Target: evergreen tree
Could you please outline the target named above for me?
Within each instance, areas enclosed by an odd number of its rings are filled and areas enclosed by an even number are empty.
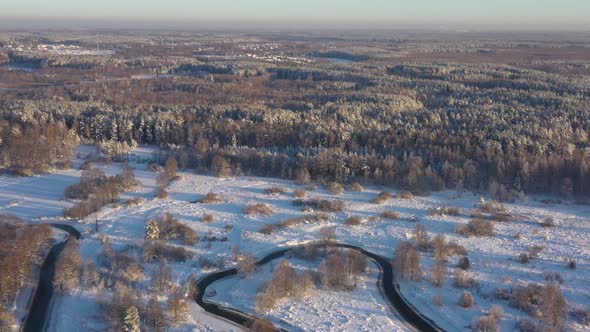
[[[157,220],[153,219],[149,219],[145,228],[146,234],[146,239],[151,240],[156,240],[160,238],[160,231],[159,226]]]
[[[140,318],[138,310],[136,306],[130,306],[126,311],[123,330],[126,332],[140,332]]]

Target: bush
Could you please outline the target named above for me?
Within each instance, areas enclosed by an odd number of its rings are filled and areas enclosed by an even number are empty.
[[[340,195],[342,194],[344,190],[343,186],[339,183],[335,182],[332,182],[327,185],[327,189],[331,194],[336,195]]]
[[[496,317],[492,315],[485,315],[480,317],[475,321],[473,325],[473,329],[474,331],[483,332],[498,332],[500,331],[498,319],[496,319]]]
[[[162,172],[164,171],[164,167],[158,164],[159,163],[151,162],[153,163],[149,163],[147,167],[147,171],[154,172],[158,172],[156,173]]]
[[[362,222],[363,221],[361,217],[359,216],[352,216],[345,219],[344,224],[347,225],[353,226],[360,225]]]
[[[315,199],[308,201],[306,204],[312,208],[318,210],[325,212],[331,212],[335,213],[344,211],[344,204],[342,201],[336,200],[333,201],[320,199]]]
[[[385,211],[381,213],[381,215],[383,218],[392,220],[397,219],[399,218],[399,214],[397,212],[391,211]]]
[[[456,256],[461,255],[459,256],[464,256],[468,255],[468,252],[466,248],[453,241],[446,243],[446,248],[445,248],[448,255],[452,256]]]
[[[458,267],[463,270],[467,270],[470,268],[471,264],[469,259],[467,256],[463,256],[459,259],[458,263]]]
[[[125,206],[137,206],[142,205],[145,203],[145,199],[141,198],[137,197],[139,198],[133,198],[129,199],[126,201],[124,203]]]
[[[519,256],[519,261],[521,264],[525,264],[529,262],[530,262],[530,257],[528,253],[521,253]]]
[[[576,269],[577,265],[576,260],[574,259],[569,259],[567,263],[567,267],[570,269]]]
[[[280,329],[276,328],[271,321],[267,318],[255,318],[250,324],[248,331],[255,332],[276,332],[280,331]]]
[[[213,214],[212,214],[206,213],[208,214],[204,214],[202,218],[202,222],[206,223],[210,223],[214,221],[214,217]]]
[[[443,307],[444,305],[443,297],[440,295],[435,295],[432,300],[434,305],[435,304],[438,307]]]
[[[542,226],[547,228],[554,227],[555,227],[555,223],[553,218],[549,216],[543,219]]]
[[[156,198],[162,199],[166,199],[169,198],[169,194],[167,190],[163,188],[159,188],[156,194]]]
[[[200,203],[206,203],[204,204],[211,203],[223,203],[224,201],[224,200],[220,195],[215,193],[209,192],[200,200]]]
[[[497,222],[509,222],[512,216],[508,213],[502,212],[497,212],[499,213],[494,213],[492,219]]]
[[[458,303],[461,307],[466,309],[471,308],[475,305],[475,301],[472,294],[468,291],[464,291],[462,295],[459,298]]]
[[[303,189],[296,189],[298,190],[294,190],[293,195],[296,198],[300,198],[298,199],[305,198],[307,195],[307,191]]]
[[[391,193],[384,191],[383,191],[379,193],[377,197],[373,198],[371,202],[375,204],[379,204],[379,205],[383,204],[392,198],[394,197],[391,194]]]
[[[399,199],[413,199],[414,197],[414,196],[411,192],[407,191],[401,191],[396,193],[396,198]]]
[[[155,260],[161,261],[163,260],[171,262],[184,262],[192,258],[194,255],[193,253],[181,247],[174,246],[158,241],[145,241],[143,249],[143,255],[144,259],[148,262]]]
[[[278,229],[277,227],[271,224],[265,224],[259,232],[263,234],[269,235],[271,234]]]
[[[282,228],[293,227],[304,224],[313,222],[314,221],[319,221],[318,216],[303,215],[305,216],[301,216],[287,219],[275,225],[270,224],[266,224],[259,232],[266,234],[270,234],[276,230]]]
[[[275,186],[265,189],[265,193],[271,195],[277,195],[282,194],[286,191],[282,188],[277,186]]]
[[[453,283],[455,287],[460,288],[470,288],[474,286],[475,282],[473,278],[466,272],[463,270],[459,269],[455,271],[453,278]]]
[[[348,189],[349,191],[358,192],[364,192],[365,189],[364,188],[360,183],[356,182],[355,182],[351,184]]]
[[[531,313],[542,303],[542,296],[543,289],[540,285],[532,284],[525,285],[519,285],[514,288],[510,300],[510,305],[521,310]]]
[[[267,216],[271,215],[275,213],[274,209],[269,206],[269,205],[262,203],[259,203],[255,204],[251,204],[247,206],[244,210],[245,215],[262,215]]]
[[[159,219],[160,239],[165,240],[179,240],[188,245],[194,245],[198,243],[199,239],[198,234],[194,230],[187,226],[179,222],[179,219],[174,218],[171,214],[167,213]]]
[[[457,228],[457,233],[462,235],[471,236],[478,236],[476,237],[485,236],[489,236],[493,235],[494,231],[494,227],[492,223],[488,221],[486,221],[481,218],[476,217],[470,221],[467,225]]]
[[[458,207],[440,207],[438,208],[429,208],[428,211],[428,215],[432,216],[437,215],[445,215],[456,216],[460,215],[460,211]]]

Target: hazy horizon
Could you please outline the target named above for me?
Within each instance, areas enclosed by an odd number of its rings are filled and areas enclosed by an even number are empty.
[[[533,30],[590,31],[590,2],[578,0],[499,0],[493,1],[471,0],[449,0],[442,3],[435,0],[419,0],[412,3],[396,0],[373,0],[364,2],[349,0],[336,1],[288,0],[284,1],[252,0],[247,2],[234,0],[202,1],[172,0],[165,2],[150,0],[140,2],[130,0],[93,2],[69,0],[58,0],[50,2],[37,0],[22,0],[17,3],[13,1],[2,6],[0,28],[94,28],[101,27],[124,28],[198,28],[208,26],[216,27],[289,28],[393,28],[438,29],[503,30]]]

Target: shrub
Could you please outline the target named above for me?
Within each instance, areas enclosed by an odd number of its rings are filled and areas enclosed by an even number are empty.
[[[458,304],[463,308],[467,308],[465,309],[471,308],[475,305],[475,301],[472,294],[468,291],[464,291],[462,295],[459,297]]]
[[[545,249],[543,246],[535,245],[529,249],[529,257],[532,259],[537,259],[539,255],[539,253],[543,251]]]
[[[327,189],[331,194],[336,195],[340,195],[342,194],[344,190],[343,186],[339,183],[335,182],[332,182],[327,185]]]
[[[470,268],[471,264],[469,259],[467,256],[463,256],[459,259],[458,263],[458,267],[463,270],[467,270]]]
[[[344,204],[342,201],[336,200],[331,201],[329,200],[318,199],[314,199],[307,202],[307,205],[313,208],[314,209],[319,210],[325,212],[335,212],[333,213],[342,212],[344,209]]]
[[[519,256],[519,261],[521,264],[525,264],[529,262],[530,261],[530,257],[528,253],[521,253]]]
[[[127,206],[135,206],[142,205],[145,203],[145,199],[141,198],[137,197],[139,198],[132,198],[125,201],[124,205]]]
[[[253,255],[249,254],[246,254],[241,256],[238,263],[238,271],[247,275],[251,274],[252,273],[256,270],[257,266],[256,265],[256,259]]]
[[[474,286],[475,282],[473,278],[466,272],[463,270],[459,269],[455,271],[453,278],[453,283],[455,287],[460,288],[470,288]]]
[[[159,219],[160,239],[165,240],[179,240],[188,245],[194,245],[198,243],[199,239],[198,234],[194,230],[187,226],[179,222],[179,220],[173,217],[170,213],[167,213]]]
[[[558,273],[554,273],[548,272],[544,274],[546,282],[547,281],[554,282],[556,282],[561,285],[564,281],[562,276]]]
[[[262,215],[267,216],[271,215],[275,213],[274,209],[269,206],[269,205],[262,203],[258,203],[254,204],[251,204],[247,206],[244,210],[245,215]]]
[[[270,319],[266,318],[255,318],[250,324],[248,331],[255,332],[276,332],[280,331],[279,329],[275,327]]]
[[[162,199],[166,199],[169,198],[169,194],[167,190],[163,188],[159,188],[156,194],[156,198]]]
[[[574,259],[569,259],[567,263],[567,267],[570,269],[576,269],[577,265],[576,260]]]
[[[482,210],[489,213],[500,212],[505,212],[506,210],[504,206],[499,203],[495,201],[489,201],[491,202],[486,202],[481,204],[480,206],[481,210]]]
[[[276,229],[277,231],[277,227],[271,224],[265,224],[260,230],[259,232],[263,234],[269,235],[273,233]]]
[[[497,212],[499,213],[494,213],[492,218],[493,218],[494,221],[499,222],[507,222],[511,219],[511,215],[509,213],[501,212]]]
[[[359,225],[362,223],[362,218],[359,216],[352,216],[345,219],[344,223],[346,225],[354,226]]]
[[[214,221],[214,217],[213,214],[212,214],[206,213],[208,214],[204,214],[202,218],[202,222],[206,223],[210,223]]]
[[[397,212],[391,211],[385,211],[381,213],[381,215],[383,218],[392,220],[397,219],[399,218],[399,214]]]
[[[277,186],[275,186],[265,189],[265,193],[271,195],[277,195],[282,194],[286,191],[282,188]]]
[[[305,198],[307,195],[307,191],[303,189],[296,189],[298,190],[294,190],[293,195],[296,198],[300,198],[298,199]]]
[[[448,255],[453,256],[459,256],[457,255],[465,256],[469,253],[468,252],[466,248],[453,241],[446,243],[446,251]]]
[[[364,188],[360,183],[356,182],[353,182],[348,188],[349,191],[358,192],[364,192],[365,189]]]
[[[473,325],[473,329],[474,331],[483,332],[499,332],[500,330],[498,321],[495,316],[489,315],[485,315],[480,317],[475,321]]]
[[[164,167],[158,164],[159,163],[151,162],[153,163],[149,163],[147,167],[147,170],[151,172],[162,172],[164,171]]]
[[[182,247],[178,247],[167,244],[162,242],[156,241],[145,241],[143,249],[143,255],[144,259],[148,262],[155,260],[161,261],[164,260],[174,262],[184,262],[192,258],[194,255],[192,252],[188,251]]]
[[[545,227],[549,228],[550,227],[555,227],[555,223],[553,218],[549,216],[543,219],[542,226]]]
[[[543,289],[540,285],[532,284],[533,283],[526,285],[519,285],[514,288],[510,300],[510,305],[519,309],[530,313],[534,311],[542,301],[542,295]]]
[[[432,300],[434,305],[435,304],[438,307],[443,307],[444,305],[443,297],[440,295],[435,295]]]
[[[391,194],[391,193],[384,191],[383,191],[379,193],[377,197],[373,198],[371,202],[375,204],[380,204],[378,205],[384,204],[384,203],[394,197]]]
[[[401,191],[396,193],[396,198],[399,199],[413,199],[414,197],[414,196],[411,192],[407,191]]]
[[[202,203],[206,203],[204,204],[211,203],[223,203],[224,201],[224,200],[220,195],[215,193],[209,192],[199,201]]]
[[[462,235],[471,236],[478,236],[476,237],[485,236],[489,236],[493,235],[494,231],[494,227],[492,223],[476,217],[477,218],[472,219],[468,224],[461,227],[457,228],[457,233]]]
[[[445,209],[445,213],[446,215],[455,216],[459,216],[460,214],[460,209],[457,207],[448,207]]]

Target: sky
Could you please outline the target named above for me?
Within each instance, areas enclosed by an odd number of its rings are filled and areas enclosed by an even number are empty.
[[[60,22],[64,25],[87,22],[144,22],[196,25],[210,23],[275,25],[304,23],[346,26],[435,26],[493,27],[572,29],[590,30],[590,0],[0,0],[0,17],[9,22],[36,22],[51,21]]]

